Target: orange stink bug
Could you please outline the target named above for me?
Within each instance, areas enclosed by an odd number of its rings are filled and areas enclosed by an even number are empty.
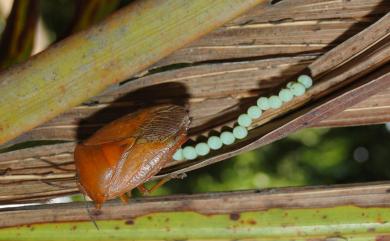
[[[160,170],[167,162],[171,160],[174,153],[187,139],[187,132],[189,125],[189,118],[186,110],[182,107],[174,105],[160,105],[162,106],[151,107],[125,116],[112,122],[100,129],[88,139],[76,146],[74,155],[80,189],[92,199],[98,209],[106,200],[118,197],[125,201],[127,200],[126,193],[135,188],[140,187]]]

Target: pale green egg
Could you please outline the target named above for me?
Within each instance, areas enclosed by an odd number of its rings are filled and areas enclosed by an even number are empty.
[[[297,81],[303,85],[306,89],[310,88],[313,84],[313,81],[311,77],[307,75],[301,75],[299,76]]]
[[[302,84],[298,83],[296,83],[292,85],[291,89],[292,93],[296,96],[301,96],[305,93],[306,89],[305,88]]]
[[[271,96],[269,99],[269,103],[271,108],[276,109],[281,107],[282,105],[282,101],[278,96],[274,95],[275,96]]]
[[[234,143],[235,139],[235,137],[232,132],[227,131],[223,132],[220,136],[220,138],[223,144],[228,145],[230,145]]]
[[[260,97],[257,101],[257,106],[262,110],[268,110],[270,108],[269,103],[269,101],[267,97]]]
[[[181,148],[177,150],[173,156],[173,159],[177,161],[181,161],[184,160],[183,149],[181,149]]]
[[[245,114],[241,114],[238,119],[238,121],[237,119],[239,125],[245,127],[249,127],[251,125],[252,121],[252,119],[248,116],[250,115]]]
[[[248,134],[248,132],[246,128],[241,126],[236,126],[233,130],[233,134],[237,139],[241,139],[245,138]]]
[[[293,94],[291,90],[289,89],[282,89],[279,93],[279,95],[278,95],[280,99],[284,102],[288,102],[292,100],[293,98]]]
[[[262,110],[257,106],[253,106],[249,107],[247,112],[248,116],[252,119],[256,119],[260,118],[262,114]]]
[[[211,136],[210,138],[209,136],[207,143],[210,148],[210,149],[215,150],[217,150],[221,148],[222,146],[222,142],[220,138],[216,136]]]
[[[202,142],[200,143],[198,143],[195,147],[196,152],[199,156],[203,156],[207,155],[210,151],[210,148],[206,143]]]
[[[193,160],[197,158],[197,154],[194,147],[190,146],[186,146],[185,148],[184,146],[183,152],[184,158],[188,160]]]

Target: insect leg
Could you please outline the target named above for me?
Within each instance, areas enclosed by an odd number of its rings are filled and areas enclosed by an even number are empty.
[[[170,180],[171,180],[171,177],[167,176],[169,177],[165,177],[163,178],[155,185],[149,190],[150,193],[156,190],[164,184]]]
[[[128,197],[125,192],[124,194],[120,195],[120,198],[123,203],[128,204]]]
[[[137,188],[140,192],[142,195],[146,195],[150,194],[150,191],[143,185],[145,184],[142,184],[137,187]]]

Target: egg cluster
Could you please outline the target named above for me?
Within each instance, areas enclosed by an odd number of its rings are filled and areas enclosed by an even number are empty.
[[[281,108],[282,104],[290,101],[295,97],[303,95],[306,91],[306,90],[312,86],[313,82],[311,77],[307,75],[300,75],[297,80],[297,82],[289,82],[286,87],[279,91],[278,95],[274,95],[270,97],[260,97],[257,101],[257,105],[249,107],[246,113],[240,115],[237,120],[238,125],[234,127],[232,131],[224,131],[219,136],[213,135],[208,138],[207,142],[201,142],[193,146],[188,146],[178,149],[173,156],[173,159],[177,161],[188,160],[193,160],[200,156],[205,156],[210,153],[211,150],[218,150],[224,145],[231,145],[238,139],[244,139],[248,134],[248,128],[252,123],[252,121],[261,117],[264,110]]]

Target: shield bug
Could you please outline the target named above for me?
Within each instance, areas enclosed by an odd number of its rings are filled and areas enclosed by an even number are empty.
[[[107,200],[119,197],[123,200],[127,199],[126,193],[135,188],[140,187],[160,170],[165,164],[171,160],[174,153],[187,139],[187,132],[189,125],[189,119],[187,111],[182,107],[174,105],[160,105],[129,114],[110,123],[100,129],[88,139],[76,146],[74,156],[80,189],[92,199],[98,209]]]

